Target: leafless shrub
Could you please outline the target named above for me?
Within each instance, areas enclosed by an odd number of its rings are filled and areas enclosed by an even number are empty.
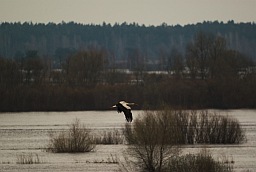
[[[223,161],[218,161],[214,160],[212,156],[208,151],[202,150],[200,153],[196,154],[190,154],[174,157],[170,159],[168,166],[166,170],[166,171],[179,172],[199,172],[203,171],[218,172],[231,172],[233,171],[233,167],[231,162]]]
[[[58,135],[51,135],[50,138],[50,142],[47,150],[51,152],[58,153],[69,153],[84,152],[88,152],[92,151],[95,147],[92,137],[90,135],[90,131],[80,124],[79,120],[77,118],[74,123],[70,126],[69,130],[60,132]]]
[[[130,158],[134,158],[129,156],[129,152],[127,152],[125,151],[123,155],[123,159],[121,161],[119,158],[119,164],[118,162],[119,167],[118,171],[123,172],[136,172],[141,170],[139,169],[137,165],[136,167],[136,162],[133,162],[135,161]]]
[[[180,149],[174,145],[176,145],[177,136],[176,127],[172,127],[174,122],[173,117],[175,116],[168,114],[171,112],[166,110],[166,111],[153,112],[151,111],[145,111],[144,115],[139,118],[135,118],[133,125],[127,124],[124,129],[124,133],[127,141],[130,145],[128,149],[131,156],[136,158],[136,165],[142,169],[146,171],[161,171],[167,163],[169,158],[178,154]]]
[[[240,125],[238,120],[229,116],[225,116],[215,113],[217,112],[199,111],[200,112],[192,111],[185,111],[179,110],[181,111],[172,111],[173,116],[172,119],[174,120],[172,126],[176,128],[175,130],[179,136],[177,139],[177,144],[237,144],[242,143],[246,141],[245,132]]]
[[[241,127],[237,119],[227,116],[223,116],[214,112],[210,113],[207,111],[202,111],[198,113],[194,112],[187,113],[189,112],[178,112],[178,125],[183,134],[183,140],[179,143],[184,144],[203,144],[201,143],[208,144],[237,144],[241,143],[245,141],[245,132]],[[185,120],[181,117],[186,114]]]

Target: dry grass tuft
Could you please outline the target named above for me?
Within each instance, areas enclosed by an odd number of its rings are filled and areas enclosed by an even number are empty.
[[[94,138],[95,145],[96,144],[106,144],[104,145],[111,144],[123,144],[125,143],[125,139],[123,135],[119,130],[115,129],[112,131],[104,131],[101,135]]]
[[[30,154],[21,154],[17,155],[17,159],[16,163],[19,164],[38,164],[42,163],[41,159],[40,159],[38,154],[28,153]]]

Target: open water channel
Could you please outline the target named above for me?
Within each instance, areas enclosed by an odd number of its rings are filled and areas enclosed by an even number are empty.
[[[119,114],[115,111],[86,111],[82,112],[35,112],[13,113],[0,113],[0,171],[11,172],[20,171],[18,172],[39,171],[97,171],[120,171],[120,165],[112,161],[115,160],[122,161],[128,146],[124,144],[118,145],[97,145],[95,151],[88,153],[68,154],[70,153],[51,153],[44,151],[49,141],[49,133],[64,130],[69,128],[69,124],[73,123],[75,119],[79,119],[81,123],[94,132],[108,131],[114,129],[121,129],[126,123],[123,115]],[[217,111],[222,114],[231,116],[237,118],[246,132],[247,142],[239,145],[191,145],[185,146],[182,152],[185,153],[195,153],[206,147],[216,159],[228,158],[234,160],[234,171],[247,171],[256,172],[256,110],[226,110],[224,111]],[[23,155],[30,155],[37,156],[40,162],[39,164],[18,164],[18,158]],[[133,111],[134,119],[143,111]]]

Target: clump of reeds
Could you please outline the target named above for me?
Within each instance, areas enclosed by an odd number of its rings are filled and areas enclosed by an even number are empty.
[[[94,138],[95,144],[124,144],[125,140],[124,137],[120,131],[116,129],[109,131],[105,131],[102,133],[99,134],[101,135]]]
[[[16,163],[19,164],[39,164],[43,162],[41,161],[38,154],[28,153],[30,154],[21,154],[17,155],[17,159]]]
[[[232,162],[222,161],[218,161],[214,160],[211,154],[204,150],[197,154],[188,154],[180,156],[172,157],[170,160],[166,171],[179,172],[199,172],[203,171],[218,172],[231,172],[233,171],[233,167]]]
[[[50,135],[50,142],[47,149],[48,151],[56,153],[70,153],[85,152],[89,152],[93,150],[94,150],[95,146],[93,139],[90,134],[90,131],[82,125],[81,125],[79,120],[77,118],[74,123],[70,125],[70,129],[61,132],[57,135]]]

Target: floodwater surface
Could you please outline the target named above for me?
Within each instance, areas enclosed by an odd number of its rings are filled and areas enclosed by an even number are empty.
[[[36,112],[14,113],[0,113],[0,171],[18,172],[27,171],[84,171],[119,171],[122,167],[122,162],[127,154],[127,145],[123,144],[119,145],[97,145],[95,151],[88,153],[54,153],[46,152],[45,149],[49,141],[49,133],[56,132],[68,129],[70,124],[77,119],[94,133],[116,129],[121,129],[126,123],[123,114],[116,113],[115,111],[86,111],[82,112]],[[236,145],[188,145],[183,149],[182,153],[195,153],[206,147],[216,159],[228,159],[234,161],[234,171],[256,171],[256,110],[227,110],[225,111],[217,111],[222,114],[231,116],[237,118],[246,132],[247,142],[242,144]],[[19,158],[22,156],[32,156],[39,164],[19,164]],[[133,111],[134,119],[143,111]],[[125,170],[133,170],[131,166]]]

